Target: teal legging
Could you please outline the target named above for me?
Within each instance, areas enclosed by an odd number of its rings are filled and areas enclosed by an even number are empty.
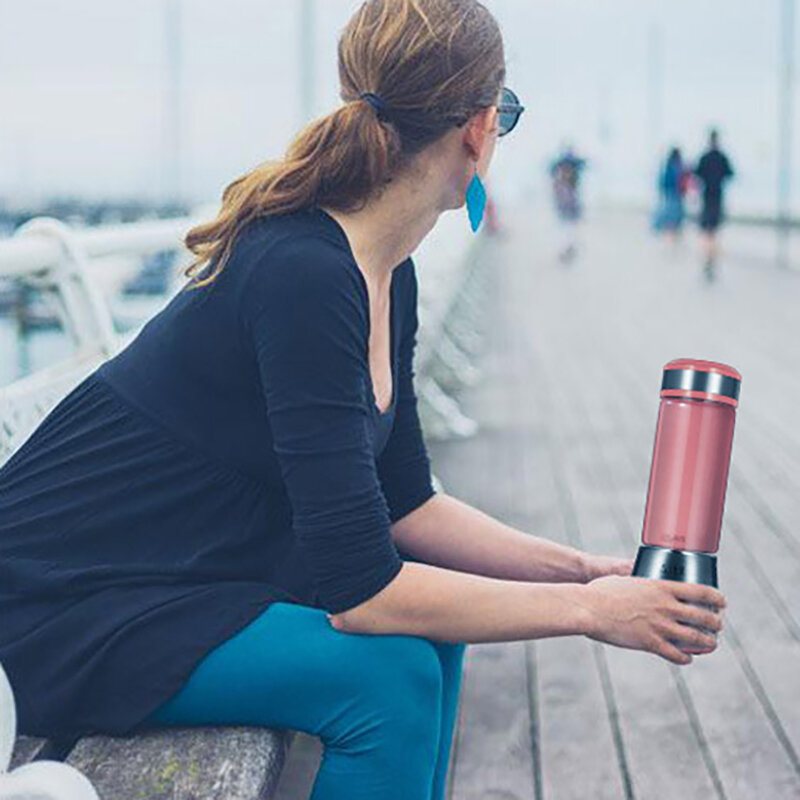
[[[321,738],[324,754],[309,800],[443,800],[460,687],[463,656],[466,645],[401,634],[357,634],[338,631],[332,627],[324,610],[283,601],[272,603],[248,625],[208,653],[191,674],[185,684],[147,719],[155,725],[252,725],[303,731]]]

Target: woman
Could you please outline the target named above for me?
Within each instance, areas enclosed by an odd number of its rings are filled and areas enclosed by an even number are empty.
[[[659,194],[658,206],[653,221],[653,226],[656,231],[665,232],[673,241],[677,241],[685,218],[684,199],[688,184],[687,179],[691,174],[685,167],[680,149],[674,146],[670,151],[659,174],[658,186]]]
[[[259,166],[227,187],[219,217],[188,232],[187,243],[197,257],[187,272],[191,282],[123,349],[64,398],[0,472],[0,657],[20,701],[20,732],[43,735],[126,734],[157,725],[248,724],[302,730],[321,737],[326,752],[312,794],[314,800],[443,798],[465,644],[575,634],[652,652],[681,665],[715,643],[684,622],[720,629],[719,613],[689,606],[686,599],[722,605],[722,595],[711,588],[629,578],[630,561],[590,555],[514,529],[433,488],[413,388],[417,282],[410,254],[444,211],[468,203],[473,225],[480,224],[482,185],[498,136],[514,127],[520,107],[500,103],[505,72],[501,35],[490,13],[476,0],[368,0],[341,34],[338,59],[344,105],[302,130],[282,160]]]

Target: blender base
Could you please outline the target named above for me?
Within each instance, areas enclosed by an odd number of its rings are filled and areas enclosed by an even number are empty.
[[[632,572],[633,576],[703,584],[718,588],[716,556],[709,553],[679,550],[647,545],[640,545]]]

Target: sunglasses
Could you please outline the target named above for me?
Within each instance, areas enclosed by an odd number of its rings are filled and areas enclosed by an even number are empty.
[[[498,137],[502,137],[511,131],[517,124],[521,115],[525,108],[520,102],[516,94],[509,87],[503,87],[501,91],[501,96],[500,101],[496,106],[498,110]],[[455,121],[456,127],[461,127],[468,121],[469,117],[467,116]]]
[[[501,94],[501,99],[497,106],[498,112],[498,120],[499,126],[498,137],[501,137],[509,133],[517,124],[521,115],[525,108],[520,102],[516,94],[509,87],[503,87]]]

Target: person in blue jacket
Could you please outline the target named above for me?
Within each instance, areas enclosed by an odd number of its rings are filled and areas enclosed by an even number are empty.
[[[653,228],[658,232],[664,232],[676,242],[681,232],[685,218],[684,198],[688,185],[688,179],[691,173],[686,167],[679,147],[672,147],[659,173],[658,180],[658,189],[659,193],[658,204],[653,220]]]
[[[689,664],[691,648],[714,643],[681,620],[718,630],[718,615],[679,600],[721,602],[714,589],[629,577],[633,560],[590,554],[514,528],[435,488],[417,411],[413,363],[418,328],[416,267],[410,255],[444,211],[466,205],[470,227],[479,229],[485,197],[482,185],[498,138],[512,129],[523,110],[505,84],[502,36],[492,15],[476,0],[368,0],[356,11],[341,35],[338,52],[342,105],[302,129],[281,159],[261,164],[227,185],[217,217],[190,230],[185,241],[194,256],[183,287],[131,342],[65,396],[0,470],[0,657],[17,697],[20,733],[58,738],[103,733],[121,736],[170,725],[253,725],[305,731],[320,738],[325,748],[312,800],[439,800],[443,799],[466,644],[581,634]]]

